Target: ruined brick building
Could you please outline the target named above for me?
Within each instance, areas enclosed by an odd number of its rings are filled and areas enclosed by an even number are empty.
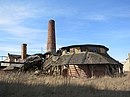
[[[107,51],[109,50],[108,48],[102,45],[87,44],[83,45],[72,45],[60,48],[60,49],[56,51],[56,47],[55,30],[55,22],[54,20],[50,20],[48,26],[48,32],[47,47],[47,51],[44,55],[45,57],[45,61],[43,65],[43,70],[47,73],[51,75],[53,74],[57,74],[65,76],[78,77],[92,77],[97,76],[95,77],[106,76],[115,76],[123,73],[123,64],[122,64],[114,59],[108,55]]]
[[[124,61],[120,63],[124,64],[124,72],[130,72],[130,53],[128,53],[128,58]]]

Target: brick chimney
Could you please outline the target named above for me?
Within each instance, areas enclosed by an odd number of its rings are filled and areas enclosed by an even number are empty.
[[[27,44],[22,44],[21,49],[21,59],[24,60],[26,58],[27,54]]]
[[[47,52],[51,52],[53,54],[57,53],[56,52],[56,44],[55,31],[55,21],[54,20],[50,20],[48,24],[48,32],[47,45]]]

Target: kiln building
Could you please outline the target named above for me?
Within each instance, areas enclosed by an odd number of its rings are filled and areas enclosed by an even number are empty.
[[[53,30],[54,28],[53,24],[51,28],[49,24],[49,28],[48,33],[49,42],[47,42],[47,50],[48,52],[43,55],[47,56],[45,57],[45,61],[43,65],[43,69],[48,73],[51,74],[55,74],[53,73],[59,74],[64,76],[79,77],[91,77],[98,76],[96,77],[108,75],[109,76],[115,76],[123,73],[123,64],[120,63],[108,55],[107,51],[109,50],[108,48],[102,45],[95,45],[91,44],[81,45],[72,45],[60,48],[57,52],[57,53],[54,54],[56,48],[55,43],[55,34]],[[54,23],[54,20],[50,20],[49,23]],[[48,51],[48,48],[52,48],[50,49]],[[52,30],[49,29],[52,28]],[[53,32],[50,32],[51,31]]]

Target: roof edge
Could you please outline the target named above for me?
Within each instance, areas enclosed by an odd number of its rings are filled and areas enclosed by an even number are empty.
[[[89,44],[83,44],[81,45],[73,45],[62,47],[59,49],[64,49],[68,48],[79,47],[88,46],[95,47],[96,46],[104,48],[108,51],[110,49],[104,46],[105,45],[101,45]]]

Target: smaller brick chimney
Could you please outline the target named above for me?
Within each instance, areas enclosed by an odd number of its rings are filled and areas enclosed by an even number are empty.
[[[27,44],[22,44],[21,49],[21,59],[24,60],[26,58],[27,54]]]

